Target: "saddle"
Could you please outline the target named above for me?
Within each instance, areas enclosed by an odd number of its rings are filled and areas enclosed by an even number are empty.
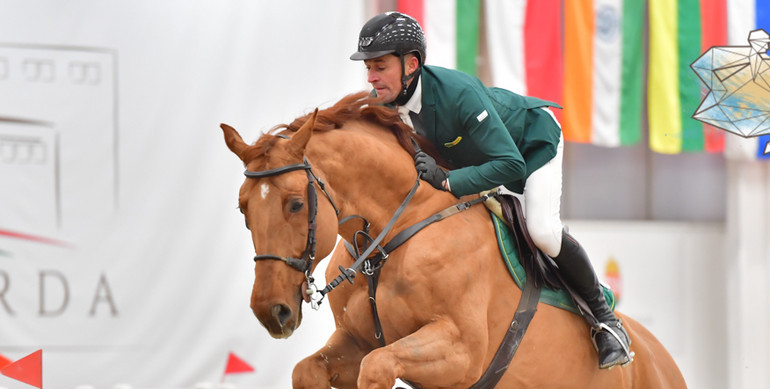
[[[567,284],[559,273],[558,265],[535,245],[527,229],[521,203],[514,195],[498,193],[484,201],[485,206],[498,218],[504,221],[514,241],[519,262],[527,277],[532,277],[535,285],[544,289],[542,294],[541,301],[576,313],[582,316],[592,329],[597,327],[599,322],[591,311],[584,299]],[[509,263],[507,264],[517,284],[521,289],[522,285],[515,270],[515,264],[511,264],[512,260],[508,259],[506,253],[501,252]],[[614,295],[611,290],[605,288],[605,296],[608,302],[614,302]],[[574,305],[564,304],[564,298],[556,296],[561,290],[567,297]],[[498,232],[498,239],[501,239],[502,232]],[[496,230],[500,229],[495,225]]]

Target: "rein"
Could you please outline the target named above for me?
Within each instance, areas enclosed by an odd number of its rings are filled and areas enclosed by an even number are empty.
[[[346,280],[353,284],[353,280],[357,272],[375,249],[379,249],[379,244],[390,231],[397,220],[415,194],[420,184],[420,177],[419,174],[413,186],[386,226],[374,240],[369,245],[365,251],[357,257],[356,261],[347,269],[340,265],[339,269],[342,273],[329,283],[324,289],[319,291],[321,297],[317,302],[319,305],[324,297],[341,283]],[[370,224],[366,221],[366,225]]]

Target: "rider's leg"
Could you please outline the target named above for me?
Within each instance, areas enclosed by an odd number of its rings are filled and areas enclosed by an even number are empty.
[[[527,227],[534,242],[543,252],[553,258],[557,264],[564,279],[588,304],[593,313],[600,322],[604,324],[595,337],[598,350],[600,368],[607,368],[630,361],[630,356],[626,351],[630,340],[620,321],[611,310],[606,301],[597,276],[586,253],[577,241],[564,231],[560,216],[560,200],[561,196],[563,141],[560,140],[557,149],[557,155],[545,165],[531,174],[525,185],[524,194]],[[612,335],[607,331],[613,331],[618,337]],[[617,339],[626,342],[621,344]]]
[[[560,272],[564,278],[576,292],[582,296],[597,319],[602,324],[600,328],[594,329],[596,333],[594,337],[599,356],[599,368],[608,368],[631,361],[631,356],[627,349],[631,341],[620,320],[614,314],[605,299],[602,288],[586,253],[578,242],[564,230],[562,238],[561,250],[558,256],[553,258],[559,266]]]

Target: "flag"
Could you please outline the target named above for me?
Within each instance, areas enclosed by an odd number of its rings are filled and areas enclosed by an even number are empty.
[[[425,5],[423,0],[397,0],[397,6],[398,12],[406,14],[414,18],[422,28],[424,20],[424,11]]]
[[[747,46],[749,32],[755,29],[763,29],[770,32],[770,3],[762,0],[727,0],[728,30],[728,46]],[[727,135],[725,154],[730,159],[750,160],[761,159],[770,159],[770,154],[764,152],[770,139],[770,134],[754,138],[742,138],[738,136]]]
[[[244,373],[251,372],[255,371],[254,368],[237,356],[234,353],[230,352],[228,358],[227,364],[224,373],[224,375],[240,373]]]
[[[457,52],[456,63],[457,70],[476,76],[477,74],[477,60],[479,44],[480,10],[481,7],[480,0],[457,0],[456,5],[456,36],[457,40],[456,47]]]
[[[720,40],[725,37],[724,29],[726,17],[725,0],[650,0],[648,6],[649,20],[648,109],[649,140],[651,149],[656,152],[670,154],[685,152],[709,151],[716,152],[722,149],[720,136],[691,117],[700,103],[702,91],[700,82],[689,66],[708,47],[721,44]]]
[[[42,389],[42,350],[39,350],[15,362],[9,364],[1,369],[0,373],[8,377],[36,387]]]
[[[642,34],[644,21],[643,2],[635,0],[594,0],[590,1],[566,1],[564,12],[564,83],[563,102],[564,110],[562,124],[565,140],[607,146],[617,146],[632,145],[641,139],[642,86],[644,65],[643,60]]]
[[[704,52],[715,46],[724,46],[727,42],[727,12],[725,0],[701,0],[701,22],[702,28],[701,51]],[[725,147],[725,132],[722,130],[704,123],[705,151],[713,153],[723,151]],[[702,88],[701,93],[702,96],[709,91]]]
[[[562,90],[562,51],[561,0],[486,0],[482,6],[481,0],[399,0],[397,10],[415,17],[424,30],[428,44],[426,63],[460,70],[475,76],[479,75],[479,57],[482,23],[486,26],[487,54],[490,61],[489,69],[495,86],[502,87],[523,95],[533,96],[560,103]]]
[[[494,86],[505,88],[519,94],[536,97],[561,104],[562,100],[563,71],[561,5],[561,0],[488,0],[484,2],[487,46],[491,76]],[[557,120],[561,119],[561,110],[554,110]]]
[[[757,0],[755,3],[756,10],[755,11],[755,28],[760,28],[770,32],[770,4],[766,1]],[[770,142],[770,135],[763,135],[758,138],[756,153],[757,157],[761,159],[770,159],[770,154],[768,151],[768,142]]]
[[[489,69],[493,85],[514,91],[519,94],[537,97],[557,103],[561,103],[562,87],[562,47],[561,0],[487,0],[483,3],[479,0],[398,0],[397,10],[415,17],[422,27],[428,43],[426,63],[459,70],[479,77],[479,66],[481,33],[485,30],[487,48],[485,53],[489,60]],[[561,112],[555,109],[556,118],[560,118]]]
[[[456,68],[457,61],[456,38],[457,23],[456,16],[456,2],[443,0],[398,0],[396,10],[415,18],[420,25],[426,37],[426,41],[429,42],[425,60],[427,64],[435,65],[450,68]]]

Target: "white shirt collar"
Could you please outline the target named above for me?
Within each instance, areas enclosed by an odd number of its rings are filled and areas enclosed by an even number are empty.
[[[413,94],[409,100],[402,106],[405,107],[410,111],[414,112],[418,114],[420,113],[422,107],[421,98],[421,77],[418,77],[417,81],[417,85]]]

